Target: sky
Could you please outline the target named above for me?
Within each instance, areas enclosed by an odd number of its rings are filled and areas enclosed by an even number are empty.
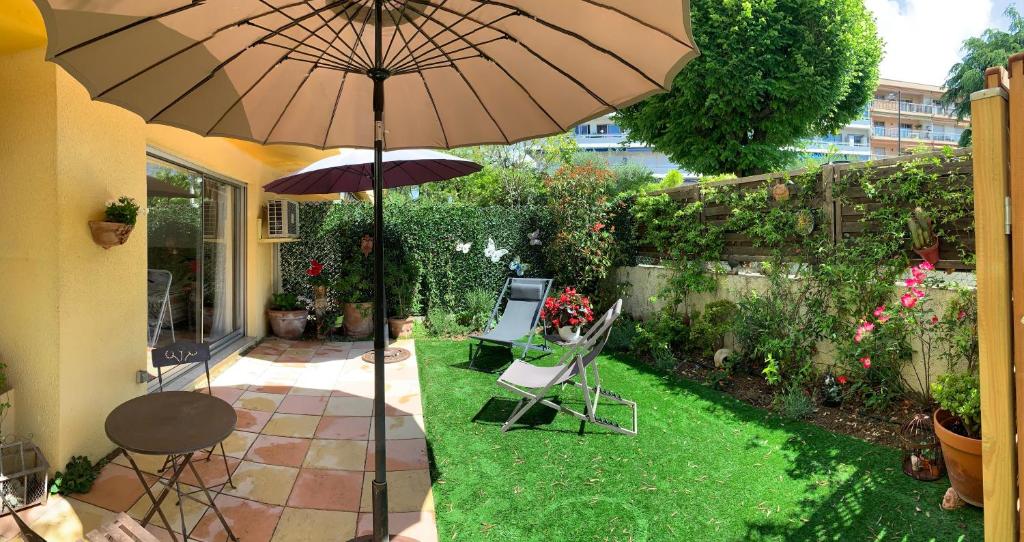
[[[865,0],[865,4],[875,15],[879,34],[885,42],[885,54],[880,67],[881,77],[911,82],[941,85],[950,68],[960,59],[960,51],[963,41],[969,37],[979,35],[987,28],[994,27],[1006,28],[1006,22],[1002,11],[1015,0]]]

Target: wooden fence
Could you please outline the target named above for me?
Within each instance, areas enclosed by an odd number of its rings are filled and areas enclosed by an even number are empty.
[[[859,237],[879,230],[877,226],[863,220],[864,210],[876,209],[882,204],[872,201],[857,182],[845,183],[850,186],[838,198],[833,189],[845,180],[855,181],[864,176],[879,178],[896,172],[899,167],[907,162],[930,156],[942,156],[937,153],[896,157],[872,162],[828,164],[815,173],[817,190],[809,202],[820,210],[825,222],[816,227],[825,228],[832,242]],[[784,182],[789,179],[808,174],[807,170],[789,171],[714,182],[701,185],[689,184],[662,191],[673,199],[683,203],[695,202],[703,197],[703,188],[731,186],[742,190],[754,190]],[[973,270],[973,264],[962,261],[959,249],[964,248],[973,254],[974,238],[971,227],[972,215],[956,223],[959,245],[947,242],[940,244],[940,260],[936,267],[949,270]],[[724,260],[740,262],[763,261],[774,253],[773,249],[760,247],[744,233],[728,232],[725,236]],[[941,183],[962,183],[968,187],[973,183],[972,164],[969,149],[957,149],[953,155],[967,159],[943,161],[937,166],[925,165],[926,173],[937,173]],[[710,224],[723,224],[733,211],[724,205],[709,205],[701,211],[701,221]],[[651,247],[640,247],[639,255],[656,257],[661,256]],[[907,244],[908,255],[912,260],[919,259]]]

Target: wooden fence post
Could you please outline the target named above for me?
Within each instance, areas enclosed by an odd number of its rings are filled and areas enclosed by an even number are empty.
[[[1024,432],[1024,389],[1024,327],[1021,320],[1024,316],[1024,245],[1024,154],[1024,101],[1024,56],[1017,54],[1009,59],[1009,75],[1002,69],[990,70],[986,74],[986,86],[1009,89],[1009,153],[1011,212],[1011,230],[1012,276],[1012,290],[1015,294],[1013,302],[1014,350],[1014,365],[1021,368],[1016,371],[1016,424],[1018,435]],[[1024,443],[1018,442],[1017,457],[1018,476],[1024,467],[1024,455],[1020,452]],[[1018,510],[1018,529],[1024,529],[1024,510]],[[1018,531],[1018,539],[1024,536],[1024,532]],[[1018,479],[1018,497],[1021,484]]]
[[[1007,95],[1000,85],[972,94],[972,120],[974,143],[973,170],[974,175],[976,259],[980,364],[985,539],[990,540],[1009,541],[1017,539],[1017,483],[1015,408],[1013,361],[1013,332],[1011,294],[1010,250],[1005,228],[1009,173],[1008,110]],[[1024,196],[1014,206],[1024,206]]]

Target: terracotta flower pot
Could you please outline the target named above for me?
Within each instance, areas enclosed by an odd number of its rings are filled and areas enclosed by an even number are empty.
[[[935,265],[939,260],[939,241],[938,238],[932,246],[921,249],[915,249],[915,251],[919,256],[930,264]]]
[[[126,224],[114,222],[98,221],[90,221],[89,224],[93,240],[99,245],[105,249],[124,244],[127,240],[133,230],[133,226]]]
[[[273,333],[280,338],[289,339],[297,339],[303,336],[308,320],[308,310],[283,311],[269,310],[267,312]]]
[[[948,476],[953,488],[960,497],[968,503],[978,507],[983,507],[984,498],[982,476],[982,441],[957,434],[947,429],[946,425],[952,423],[954,416],[946,410],[940,409],[933,414],[934,430],[940,442]]]
[[[343,309],[343,329],[346,336],[353,337],[364,337],[373,333],[373,302],[363,302],[361,303],[345,303]]]
[[[412,333],[414,321],[412,317],[400,318],[393,317],[388,319],[388,323],[390,328],[390,335],[392,339],[406,338],[410,337]]]

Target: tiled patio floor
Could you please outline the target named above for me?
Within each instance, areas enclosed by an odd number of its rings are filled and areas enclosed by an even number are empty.
[[[362,362],[358,357],[370,349],[370,343],[315,343],[268,339],[213,378],[215,395],[233,404],[238,415],[237,430],[223,443],[235,487],[225,486],[216,503],[242,542],[342,540],[371,532],[370,482],[373,477],[372,405],[373,365]],[[390,523],[392,532],[407,540],[434,542],[437,536],[415,354],[409,361],[386,365]],[[125,511],[139,519],[149,504],[139,481],[122,457],[106,467],[90,493],[52,501],[46,508],[72,508],[84,532],[112,518],[115,512]],[[185,524],[190,540],[220,542],[227,537],[214,513],[205,506],[189,501],[185,510]],[[41,511],[26,515],[44,536],[73,529],[57,520],[62,515]],[[210,461],[195,462],[207,484],[222,483],[227,477],[219,448]],[[163,459],[151,456],[134,456],[155,485]],[[163,507],[175,531],[182,529],[176,500],[168,496]],[[168,539],[157,516],[149,528],[162,539]],[[10,526],[0,524],[0,539],[10,532]],[[398,343],[414,352],[412,340]],[[196,482],[183,474],[184,483]]]

